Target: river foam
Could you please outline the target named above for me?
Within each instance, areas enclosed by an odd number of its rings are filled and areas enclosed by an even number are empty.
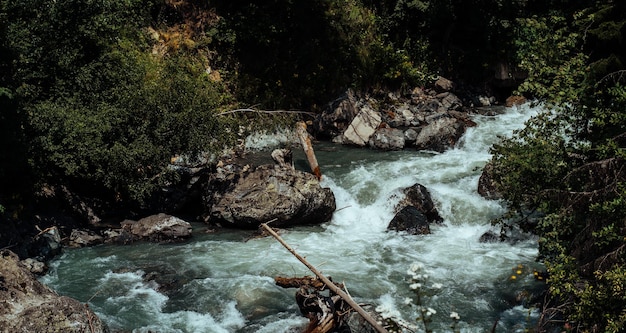
[[[450,313],[455,312],[461,316],[459,326],[463,332],[485,332],[496,323],[502,331],[513,331],[529,326],[535,315],[534,310],[520,305],[515,300],[520,294],[538,287],[532,276],[537,252],[536,240],[531,237],[513,243],[480,243],[481,234],[494,230],[489,221],[504,211],[501,203],[484,199],[477,194],[477,182],[482,168],[490,158],[489,148],[499,137],[508,135],[536,111],[526,105],[508,109],[506,113],[498,116],[475,116],[478,127],[470,128],[455,148],[443,153],[406,151],[394,152],[377,152],[366,149],[318,145],[317,155],[323,175],[323,185],[332,188],[336,198],[337,210],[330,222],[317,226],[293,228],[281,231],[281,235],[300,254],[333,280],[345,282],[352,296],[360,303],[368,303],[392,310],[399,319],[418,327],[416,305],[404,301],[415,297],[406,271],[413,264],[419,264],[426,276],[422,286],[429,294],[421,304],[434,310],[432,327],[438,332],[449,332]],[[293,289],[281,289],[274,284],[273,277],[312,275],[305,267],[272,238],[247,239],[251,235],[244,231],[223,231],[216,234],[196,234],[190,242],[182,244],[136,244],[125,246],[102,246],[68,251],[52,264],[51,272],[42,279],[59,292],[87,303],[115,330],[138,332],[299,332],[308,321],[300,315],[295,302]],[[385,230],[401,197],[401,189],[419,183],[428,188],[444,221],[441,225],[433,226],[430,235],[410,235]],[[266,145],[260,138],[249,145]],[[293,152],[296,159],[304,158]]]

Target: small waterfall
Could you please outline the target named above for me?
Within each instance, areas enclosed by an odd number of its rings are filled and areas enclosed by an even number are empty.
[[[501,136],[509,135],[538,110],[525,105],[508,109],[506,113],[496,116],[474,116],[478,126],[469,129],[458,146],[442,154],[414,151],[382,152],[328,145],[316,150],[324,178],[323,183],[335,192],[338,210],[330,222],[319,226],[293,228],[282,232],[283,238],[325,274],[346,284],[352,296],[359,302],[383,306],[401,319],[418,327],[416,307],[405,303],[406,298],[415,298],[406,273],[412,264],[419,264],[427,276],[423,285],[433,293],[424,299],[424,305],[436,311],[431,326],[435,332],[450,332],[450,313],[455,312],[460,316],[459,328],[464,332],[488,332],[497,320],[499,331],[523,331],[532,324],[536,311],[518,304],[516,297],[540,287],[532,276],[537,250],[536,239],[529,238],[515,243],[479,243],[480,236],[493,228],[489,221],[505,210],[499,202],[486,200],[476,193],[477,182],[482,168],[490,158],[489,147]],[[299,315],[293,291],[274,286],[273,277],[312,275],[273,238],[246,239],[249,233],[244,231],[225,231],[215,234],[197,233],[191,242],[183,244],[137,244],[125,246],[101,246],[67,251],[53,263],[50,272],[42,281],[61,293],[88,303],[107,322],[111,329],[138,332],[299,332],[308,321]],[[428,188],[444,221],[428,235],[411,235],[386,231],[402,189],[418,182]]]

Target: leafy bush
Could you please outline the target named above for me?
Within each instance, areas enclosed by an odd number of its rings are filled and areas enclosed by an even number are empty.
[[[9,82],[15,87],[16,109],[25,116],[22,125],[31,143],[29,157],[34,174],[42,182],[68,182],[78,189],[90,187],[121,199],[142,200],[168,179],[167,166],[171,157],[177,154],[194,154],[215,149],[219,141],[228,137],[221,134],[222,125],[214,114],[232,101],[223,84],[209,77],[201,61],[186,52],[171,52],[166,56],[151,53],[151,44],[146,27],[151,18],[151,7],[158,5],[139,1],[107,1],[76,0],[61,2],[2,2],[2,9],[12,18],[7,25],[7,46],[13,53],[17,69]]]
[[[609,3],[586,8],[567,18],[554,12],[519,20],[517,46],[521,66],[529,72],[529,79],[520,86],[520,92],[529,93],[545,102],[550,111],[534,119],[512,139],[493,147],[495,173],[505,197],[514,209],[539,209],[545,216],[530,228],[539,236],[540,255],[548,270],[548,280],[551,299],[544,310],[554,325],[580,332],[621,332],[625,329],[626,275],[623,268],[626,261],[626,240],[623,236],[626,231],[626,177],[623,151],[626,143],[622,138],[626,135],[624,72],[625,48],[590,48],[610,41],[615,45],[622,45],[623,21],[624,3]]]

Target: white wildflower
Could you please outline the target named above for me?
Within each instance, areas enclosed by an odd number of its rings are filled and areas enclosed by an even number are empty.
[[[420,289],[422,286],[422,284],[420,283],[414,283],[410,285],[410,288],[414,290]]]
[[[436,314],[436,310],[432,308],[429,307],[428,309],[427,307],[426,316],[431,316],[435,314]]]
[[[436,289],[440,289],[444,286],[440,283],[433,283],[432,288]]]
[[[460,317],[458,313],[456,312],[451,312],[450,314],[450,318],[454,320],[458,320],[456,321],[460,320]]]
[[[406,305],[408,305],[412,303],[413,301],[413,299],[408,297],[405,298],[403,303]]]
[[[414,263],[410,265],[410,271],[415,272],[416,272],[422,269],[423,267],[423,265],[419,263]]]

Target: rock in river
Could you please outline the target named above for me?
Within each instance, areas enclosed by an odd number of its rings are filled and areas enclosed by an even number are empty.
[[[334,195],[330,189],[321,187],[320,183],[314,175],[283,166],[275,165],[262,165],[255,168],[246,169],[237,174],[226,174],[219,179],[215,179],[209,183],[205,198],[205,203],[209,216],[209,222],[220,224],[225,227],[245,228],[249,229],[256,228],[262,223],[276,219],[271,225],[278,227],[283,226],[317,224],[329,221],[336,207]]]
[[[18,256],[9,250],[2,250],[0,254],[0,326],[2,332],[74,333],[82,332],[101,333],[108,332],[108,328],[103,323],[87,305],[68,297],[60,296],[37,280],[34,276],[19,260]]]

